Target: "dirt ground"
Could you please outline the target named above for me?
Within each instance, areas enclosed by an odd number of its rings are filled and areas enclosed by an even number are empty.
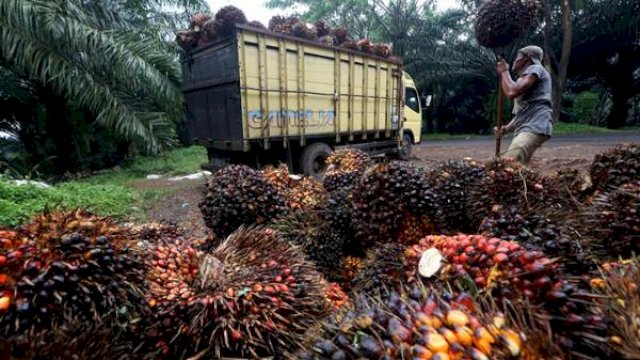
[[[564,168],[574,168],[586,172],[595,155],[619,143],[640,142],[640,133],[634,132],[622,135],[568,135],[554,137],[535,153],[531,167],[547,173]],[[203,198],[205,179],[185,180],[177,182],[160,179],[139,181],[135,186],[139,188],[147,188],[162,187],[168,190],[166,195],[159,201],[152,205],[148,213],[150,222],[164,220],[176,223],[182,227],[188,235],[199,237],[205,236],[207,232],[201,217],[197,204]],[[491,159],[495,152],[495,139],[491,137],[476,138],[469,139],[437,141],[426,142],[414,148],[414,161],[420,166],[430,167],[441,161],[452,159],[472,158],[481,161]],[[502,141],[501,149],[505,152],[511,140],[507,138]]]

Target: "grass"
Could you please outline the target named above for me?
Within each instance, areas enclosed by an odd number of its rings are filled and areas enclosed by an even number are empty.
[[[96,175],[76,181],[61,183],[49,188],[41,188],[34,185],[18,185],[0,177],[0,227],[15,227],[24,223],[37,213],[49,209],[72,209],[81,207],[105,216],[109,216],[123,220],[144,220],[146,208],[151,204],[160,200],[165,193],[171,190],[160,187],[148,188],[134,186],[136,182],[145,179],[148,174],[157,174],[165,176],[176,176],[200,171],[200,165],[208,159],[204,147],[193,147],[176,149],[156,157],[142,157],[116,168],[103,171]]]

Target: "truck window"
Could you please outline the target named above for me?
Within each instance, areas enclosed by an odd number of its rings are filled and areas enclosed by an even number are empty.
[[[406,105],[410,108],[416,112],[419,112],[420,108],[419,107],[419,100],[418,95],[416,90],[412,88],[406,88],[405,98],[406,100]]]

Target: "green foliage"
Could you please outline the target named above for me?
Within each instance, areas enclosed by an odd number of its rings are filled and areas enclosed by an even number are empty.
[[[593,118],[598,106],[599,100],[599,96],[596,92],[586,91],[576,95],[573,104],[572,111],[573,119],[575,122],[587,124],[592,122]]]
[[[65,183],[49,188],[43,188],[33,185],[18,185],[7,180],[0,179],[0,226],[9,227],[17,226],[29,220],[33,215],[46,209],[73,209],[79,207],[85,208],[105,216],[111,216],[121,219],[141,216],[141,209],[132,206],[140,199],[135,192],[125,187],[116,185],[98,185],[75,182]]]
[[[602,134],[615,133],[616,131],[601,127],[584,124],[580,123],[575,123],[559,122],[554,124],[553,134],[558,135],[558,134],[577,133],[581,133]]]

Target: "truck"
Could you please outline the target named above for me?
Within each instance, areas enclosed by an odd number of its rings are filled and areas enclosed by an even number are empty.
[[[421,142],[422,103],[413,79],[405,72],[399,59],[381,57],[254,27],[238,24],[233,34],[182,54],[181,60],[182,72],[182,89],[185,99],[187,135],[190,143],[206,147],[209,161],[203,168],[214,169],[230,163],[244,163],[258,168],[268,164],[286,163],[291,171],[320,177],[326,166],[325,161],[332,151],[345,147],[356,147],[374,156],[394,154],[404,156],[411,155],[412,145]]]

